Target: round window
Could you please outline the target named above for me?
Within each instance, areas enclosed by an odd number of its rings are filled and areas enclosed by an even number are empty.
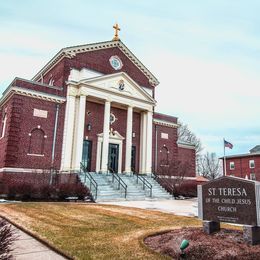
[[[118,56],[111,56],[109,60],[110,63],[112,67],[116,70],[120,70],[122,68],[123,64],[122,62]]]

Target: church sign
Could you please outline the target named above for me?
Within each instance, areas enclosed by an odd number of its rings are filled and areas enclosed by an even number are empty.
[[[254,181],[233,177],[226,176],[209,182],[203,185],[198,186],[199,217],[203,220],[218,222],[223,222],[247,225],[256,226],[260,226],[260,183]]]

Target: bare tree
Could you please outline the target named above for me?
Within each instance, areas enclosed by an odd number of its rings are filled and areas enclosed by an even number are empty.
[[[221,176],[222,174],[221,162],[220,161],[216,155],[215,153],[208,153],[208,152],[205,154],[200,156],[198,162],[198,170],[199,174],[206,178],[211,179],[215,179]]]
[[[180,141],[195,145],[195,151],[196,159],[195,157],[196,163],[196,174],[199,175],[199,168],[198,168],[201,155],[201,151],[203,150],[202,145],[200,140],[189,128],[187,124],[183,124],[182,122],[179,122],[178,135],[178,141]]]
[[[200,139],[196,137],[196,136],[189,128],[187,124],[183,124],[182,122],[179,122],[178,135],[178,140],[181,141],[195,145],[196,155],[197,157],[203,149],[202,146]]]
[[[158,171],[158,175],[161,177],[157,179],[161,185],[165,188],[172,194],[177,197],[181,192],[181,187],[185,180],[185,177],[187,177],[190,170],[191,166],[190,164],[186,162],[184,163],[180,161],[173,161],[169,163],[167,161],[167,163],[162,160],[160,163],[160,167]]]

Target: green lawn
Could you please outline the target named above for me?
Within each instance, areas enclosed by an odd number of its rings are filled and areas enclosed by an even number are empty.
[[[65,203],[20,203],[16,204],[0,205],[0,213],[44,239],[59,249],[76,259],[164,259],[166,258],[155,254],[143,246],[142,242],[144,237],[149,234],[159,231],[189,226],[196,226],[201,225],[201,222],[195,218],[177,216],[170,214],[153,211],[115,206],[91,204]]]

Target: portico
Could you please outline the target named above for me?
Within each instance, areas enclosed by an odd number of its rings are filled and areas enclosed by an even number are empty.
[[[88,107],[88,99],[103,105],[103,120],[96,118],[102,125],[102,132],[96,133],[97,139],[96,161],[95,168],[95,172],[107,172],[109,161],[109,144],[118,144],[118,172],[131,173],[133,126],[133,112],[140,113],[140,122],[139,173],[151,173],[152,161],[152,121],[153,109],[156,103],[154,99],[126,74],[122,72],[110,75],[100,76],[89,79],[84,79],[84,70],[80,71],[72,70],[68,81],[67,102],[65,120],[61,167],[63,171],[68,171],[79,170],[82,157],[83,141],[86,137],[84,136],[85,118],[85,114]],[[126,124],[125,135],[117,131],[112,131],[110,119],[112,107],[119,107],[126,112]],[[125,139],[125,147],[122,146]]]

